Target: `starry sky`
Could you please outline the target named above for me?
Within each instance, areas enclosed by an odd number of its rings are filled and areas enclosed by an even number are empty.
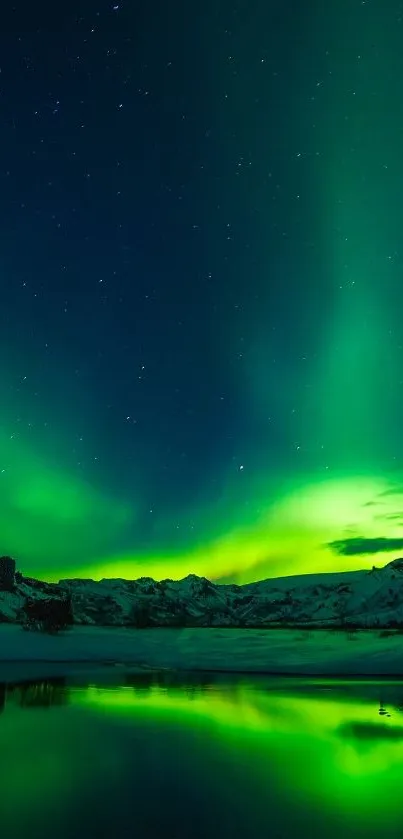
[[[294,0],[206,0],[202,5],[158,0],[15,2],[5,9],[0,38],[0,551],[15,556],[22,572],[53,581],[65,576],[178,578],[194,572],[218,581],[242,582],[272,576],[383,565],[403,552],[403,202],[403,10],[399,0],[337,0],[307,4]]]

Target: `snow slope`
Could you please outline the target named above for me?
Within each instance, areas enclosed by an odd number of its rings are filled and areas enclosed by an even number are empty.
[[[159,583],[147,577],[132,581],[117,579],[108,579],[97,582],[81,579],[60,581],[57,585],[24,578],[19,581],[12,592],[0,591],[0,621],[21,622],[21,610],[27,598],[38,599],[71,595],[75,623],[88,626],[181,627],[217,627],[264,628],[278,626],[307,626],[316,627],[353,626],[365,628],[403,626],[403,559],[396,559],[383,568],[350,572],[309,575],[272,579],[240,586],[215,584],[205,579],[191,575],[180,581],[165,580]]]

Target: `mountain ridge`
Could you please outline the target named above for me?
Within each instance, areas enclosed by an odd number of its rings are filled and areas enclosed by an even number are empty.
[[[273,578],[241,585],[228,583],[222,584],[191,574],[181,580],[175,581],[167,579],[158,582],[148,577],[131,580],[116,578],[97,581],[81,578],[61,580],[57,583],[48,583],[23,576],[17,572],[12,586],[7,590],[0,590],[0,621],[22,623],[24,605],[28,602],[71,597],[74,624],[99,626],[158,627],[220,627],[265,628],[282,626],[329,627],[351,626],[362,628],[403,627],[403,557],[392,561],[382,568],[342,572],[334,572]]]

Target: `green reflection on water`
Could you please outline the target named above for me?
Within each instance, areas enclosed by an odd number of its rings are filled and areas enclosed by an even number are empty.
[[[403,778],[403,685],[368,683],[308,683],[266,680],[200,681],[189,678],[185,684],[170,676],[154,677],[127,679],[124,685],[67,685],[61,682],[6,686],[0,692],[0,765],[1,815],[11,824],[17,820],[25,830],[44,806],[57,817],[73,797],[78,800],[84,788],[97,785],[120,770],[129,772],[118,732],[140,730],[145,738],[180,731],[182,739],[191,738],[201,766],[208,766],[209,774],[216,772],[215,785],[219,787],[223,780],[214,763],[216,754],[239,767],[237,783],[241,784],[243,766],[254,789],[252,801],[249,785],[247,806],[262,810],[266,786],[276,787],[276,808],[305,807],[343,821],[354,829],[378,830],[384,836],[392,835],[403,822],[402,784]],[[170,754],[170,767],[180,755]]]

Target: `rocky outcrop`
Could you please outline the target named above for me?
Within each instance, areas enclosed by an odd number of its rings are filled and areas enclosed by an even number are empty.
[[[0,556],[0,591],[12,591],[14,587],[15,581],[15,577],[16,565],[15,560],[8,556]]]

